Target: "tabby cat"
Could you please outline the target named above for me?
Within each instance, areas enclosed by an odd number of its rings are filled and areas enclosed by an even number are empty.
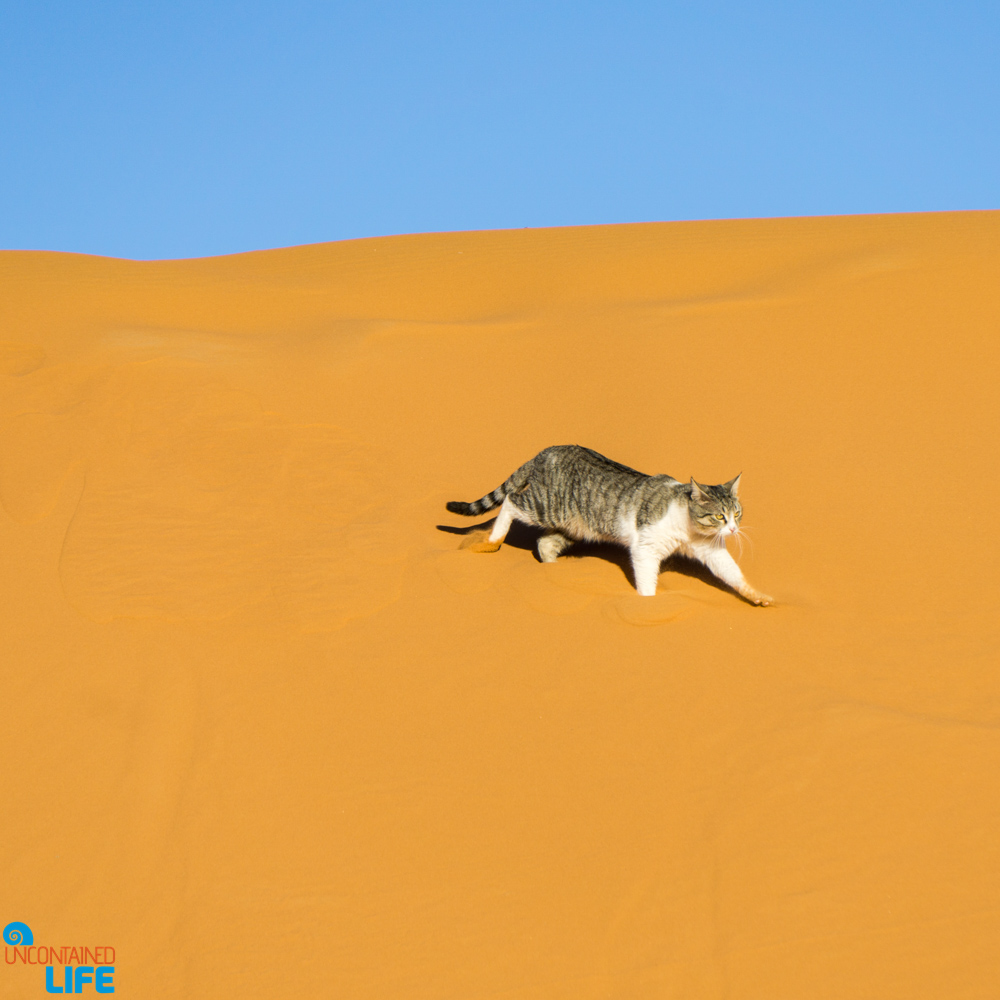
[[[514,472],[500,487],[473,503],[448,502],[448,511],[470,517],[500,507],[488,541],[474,547],[479,551],[497,551],[515,519],[544,529],[536,545],[542,562],[552,562],[575,540],[616,542],[629,548],[636,589],[641,596],[655,596],[661,562],[674,553],[700,561],[716,576],[754,605],[771,605],[772,599],[749,585],[726,547],[726,538],[739,534],[742,509],[738,496],[739,476],[723,485],[703,486],[693,479],[686,485],[668,475],[647,476],[584,447],[570,445],[549,447]]]

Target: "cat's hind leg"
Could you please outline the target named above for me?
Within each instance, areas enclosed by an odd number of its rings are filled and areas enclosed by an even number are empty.
[[[501,507],[489,537],[489,541],[496,544],[498,549],[501,545],[509,530],[516,515],[516,509],[511,501],[509,497],[506,497]]]
[[[499,550],[508,532],[515,517],[516,510],[508,497],[504,500],[488,538],[474,543],[468,546],[469,550],[475,552],[495,552]]]
[[[540,536],[537,542],[537,549],[540,560],[544,563],[550,563],[555,562],[561,553],[572,544],[573,540],[559,532],[553,532]]]

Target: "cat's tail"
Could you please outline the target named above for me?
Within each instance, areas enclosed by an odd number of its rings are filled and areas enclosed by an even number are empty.
[[[450,512],[464,516],[476,516],[501,506],[508,495],[522,491],[527,485],[531,463],[527,463],[516,471],[500,486],[480,499],[469,503],[454,501],[446,503],[446,509]]]

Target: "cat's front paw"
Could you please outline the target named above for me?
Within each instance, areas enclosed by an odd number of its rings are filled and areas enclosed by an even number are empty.
[[[755,590],[746,584],[741,587],[737,588],[741,597],[760,608],[765,608],[774,603],[774,598],[766,594],[762,594],[759,590]]]

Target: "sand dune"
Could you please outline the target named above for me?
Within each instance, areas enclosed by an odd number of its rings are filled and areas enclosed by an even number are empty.
[[[1000,212],[695,223],[391,237],[191,261],[133,262],[54,253],[0,253],[0,549],[3,561],[3,921],[25,921],[39,944],[113,945],[116,993],[135,997],[586,998],[987,998],[1000,985],[1000,630],[996,515],[1000,364]],[[473,553],[445,501],[480,497],[545,445],[580,442],[641,470],[718,483],[743,472],[748,578],[780,604],[755,609],[682,564],[666,567],[655,599],[636,596],[616,550],[596,547],[541,566],[524,531],[493,556]],[[35,997],[44,990],[44,969],[15,962],[1,969],[3,997]]]

